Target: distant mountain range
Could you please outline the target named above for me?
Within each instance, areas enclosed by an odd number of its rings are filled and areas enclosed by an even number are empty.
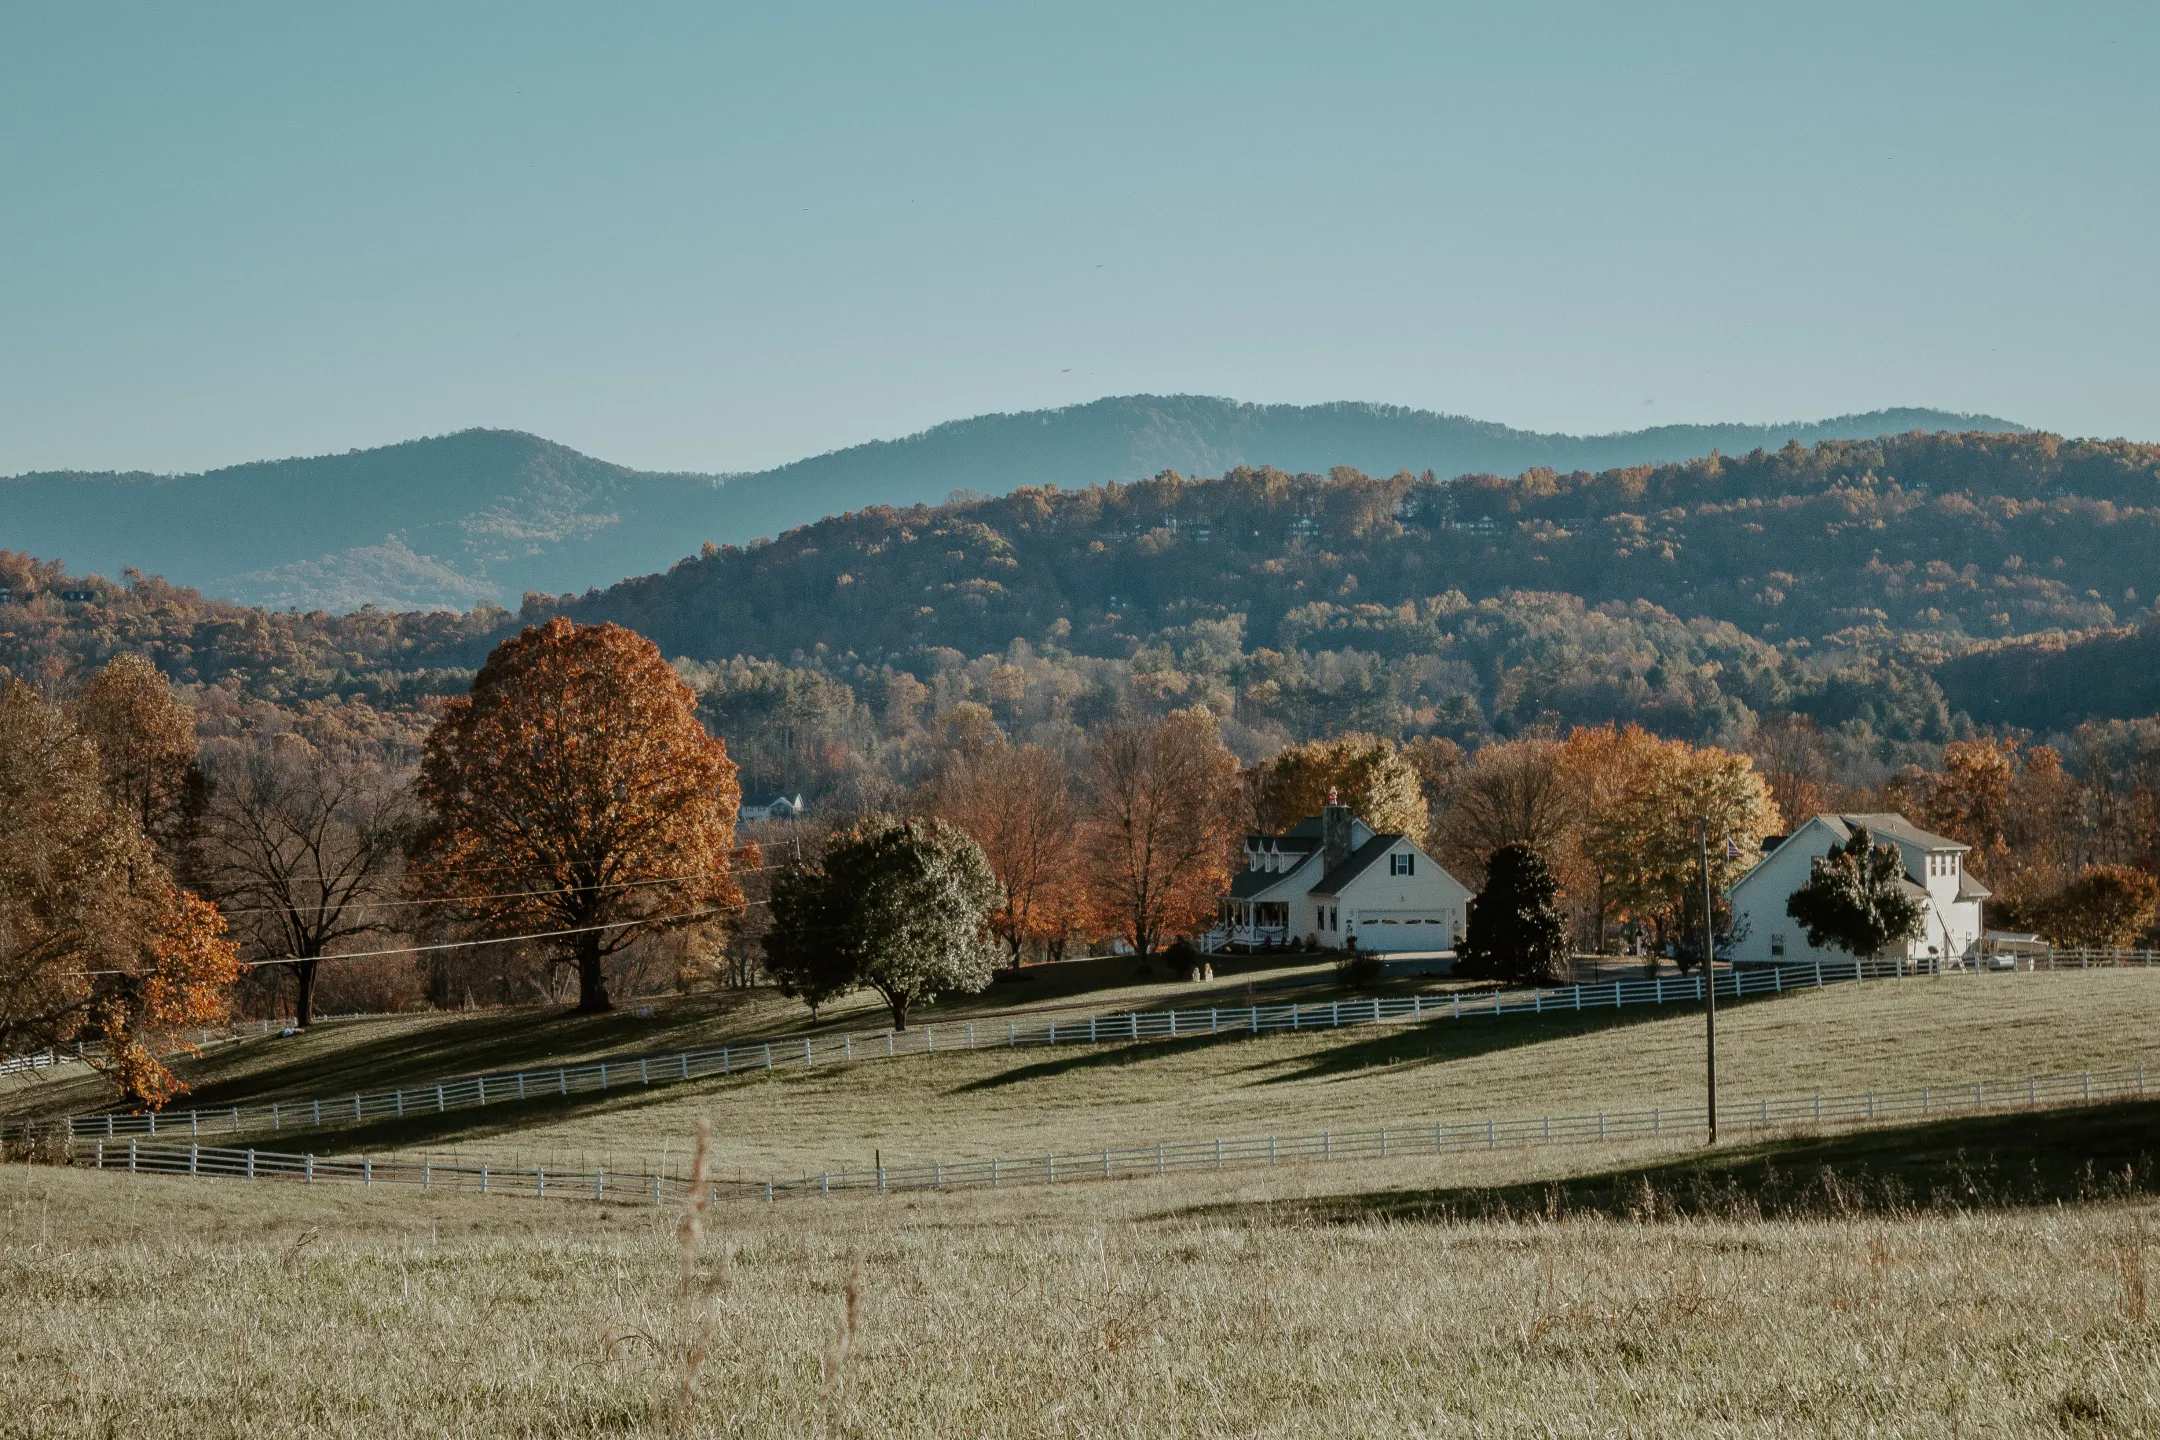
[[[1074,486],[1139,479],[1171,468],[1191,476],[1268,463],[1297,473],[1347,465],[1371,474],[1598,470],[1821,441],[1939,430],[2024,431],[1999,417],[1903,408],[1786,425],[1678,425],[1597,437],[1542,434],[1430,411],[1351,402],[1311,406],[1263,406],[1198,396],[1126,396],[1058,409],[957,420],[900,440],[866,443],[753,474],[669,474],[629,470],[522,432],[475,430],[339,455],[251,463],[198,474],[45,472],[0,479],[0,547],[63,559],[71,572],[116,575],[130,567],[247,604],[324,610],[462,608],[489,601],[515,606],[524,591],[575,592],[664,568],[706,543],[740,544],[864,506],[936,503],[957,490],[1001,494],[1023,485]]]

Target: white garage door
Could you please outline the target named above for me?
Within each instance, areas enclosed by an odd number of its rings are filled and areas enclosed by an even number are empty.
[[[1355,926],[1359,949],[1369,952],[1434,951],[1449,949],[1460,923],[1450,906],[1426,910],[1385,910],[1360,912]]]

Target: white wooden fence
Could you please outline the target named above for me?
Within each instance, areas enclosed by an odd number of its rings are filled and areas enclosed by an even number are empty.
[[[715,1048],[449,1079],[393,1090],[173,1112],[102,1112],[68,1119],[70,1138],[213,1136],[349,1125],[517,1101],[605,1092],[788,1067],[829,1065],[953,1049],[1010,1048],[1322,1030],[1354,1025],[1580,1011],[1699,1002],[1704,994],[1700,975],[1633,979],[1525,990],[1359,998],[1308,1003],[1122,1012],[1070,1019],[947,1022],[908,1030],[797,1037]],[[1897,961],[1853,961],[1719,971],[1717,994],[1734,999],[1853,981],[1901,978],[1911,972]]]
[[[1106,1180],[1282,1163],[1423,1156],[1552,1144],[1691,1137],[1705,1131],[1706,1108],[1695,1106],[1499,1120],[1397,1123],[1356,1130],[1220,1139],[820,1173],[793,1179],[714,1181],[714,1199],[765,1200],[869,1191],[880,1193]],[[124,1172],[411,1187],[541,1198],[575,1198],[659,1205],[686,1195],[686,1178],[671,1174],[444,1164],[426,1159],[320,1156],[130,1138],[109,1141],[99,1136],[74,1163]],[[1857,1127],[1897,1120],[2144,1098],[2145,1070],[2140,1068],[1886,1091],[1795,1097],[1720,1104],[1720,1133],[1822,1126]]]

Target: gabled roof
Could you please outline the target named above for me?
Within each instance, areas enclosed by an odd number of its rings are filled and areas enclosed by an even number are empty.
[[[1348,858],[1328,872],[1307,892],[1314,894],[1339,894],[1344,887],[1390,851],[1396,843],[1407,837],[1399,834],[1376,834],[1363,845],[1354,850]]]
[[[1919,829],[1902,815],[1892,812],[1878,812],[1838,815],[1824,815],[1816,816],[1844,840],[1849,840],[1854,829],[1865,827],[1872,834],[1930,850],[1970,851],[1969,846],[1949,838]]]
[[[1314,867],[1310,864],[1313,853],[1309,850],[1296,861],[1283,870],[1248,869],[1233,876],[1229,894],[1233,899],[1254,899],[1294,880],[1302,873],[1309,874]]]
[[[1252,834],[1245,837],[1246,849],[1269,849],[1284,853],[1310,853],[1321,849],[1323,842],[1317,834],[1309,836],[1299,835],[1295,831],[1284,835]]]

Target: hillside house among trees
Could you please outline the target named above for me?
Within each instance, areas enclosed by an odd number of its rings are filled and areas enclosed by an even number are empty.
[[[1925,905],[1924,934],[1896,944],[1881,957],[1936,963],[1974,957],[1983,934],[1981,902],[1992,893],[1966,870],[1967,844],[1919,829],[1900,813],[1818,814],[1777,844],[1766,844],[1766,857],[1727,891],[1733,918],[1733,939],[1720,949],[1735,964],[1803,963],[1853,958],[1841,951],[1812,949],[1798,923],[1787,916],[1787,900],[1810,881],[1812,862],[1847,844],[1856,830],[1865,828],[1876,845],[1894,845],[1905,863],[1905,890]]]
[[[1319,815],[1300,820],[1282,834],[1245,837],[1246,871],[1235,876],[1209,941],[1242,946],[1283,945],[1297,939],[1331,949],[1356,948],[1369,952],[1448,949],[1464,931],[1470,891],[1405,834],[1379,834],[1343,804],[1327,804]]]

